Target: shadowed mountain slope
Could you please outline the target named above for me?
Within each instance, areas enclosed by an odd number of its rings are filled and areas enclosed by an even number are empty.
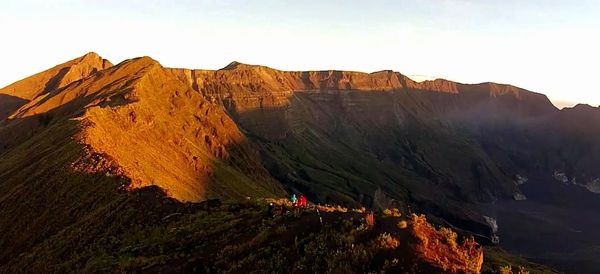
[[[599,225],[585,222],[576,223],[585,234],[570,234],[570,229],[559,224],[568,223],[571,218],[543,206],[548,203],[558,207],[568,206],[568,212],[577,219],[598,215],[592,211],[580,209],[600,207],[596,191],[598,174],[597,163],[599,141],[593,137],[600,126],[594,119],[594,108],[579,106],[577,110],[559,110],[543,95],[512,86],[492,83],[462,84],[444,80],[415,82],[399,73],[388,71],[366,73],[337,71],[289,72],[235,62],[221,70],[175,70],[181,79],[208,98],[222,103],[230,115],[255,143],[260,144],[264,164],[274,177],[291,189],[305,193],[316,201],[352,204],[358,203],[381,208],[392,206],[409,207],[438,216],[457,226],[494,240],[498,231],[493,224],[499,217],[508,228],[500,228],[501,240],[515,252],[521,252],[528,241],[542,249],[559,251],[563,245],[553,239],[567,235],[572,246],[552,258],[576,258],[581,245],[593,246],[600,243],[594,233]],[[537,229],[507,225],[518,220],[525,221]],[[552,224],[540,219],[533,207],[543,211]],[[547,256],[538,251],[524,254],[542,259]],[[565,180],[575,183],[565,188],[559,184]],[[594,274],[595,267],[578,269]],[[539,235],[544,235],[541,241],[530,241]],[[518,204],[516,208],[501,201]],[[556,267],[567,267],[559,262]],[[587,118],[591,123],[581,123]]]

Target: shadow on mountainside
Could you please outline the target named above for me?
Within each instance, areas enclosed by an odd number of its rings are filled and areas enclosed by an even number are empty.
[[[208,201],[204,203],[183,203],[168,197],[162,188],[151,186],[130,190],[129,181],[111,161],[110,156],[94,153],[73,138],[81,129],[80,121],[56,117],[43,124],[37,115],[12,121],[17,124],[36,125],[37,132],[28,139],[15,141],[0,159],[0,211],[0,272],[16,272],[26,269],[32,272],[101,272],[130,271],[161,272],[169,270],[208,272],[255,270],[282,271],[296,265],[300,272],[320,272],[330,269],[360,270],[385,268],[385,259],[392,259],[398,254],[369,246],[383,229],[366,234],[356,241],[350,233],[356,226],[345,216],[323,213],[324,220],[329,227],[321,228],[314,211],[299,219],[272,220],[266,216],[265,203]],[[408,268],[436,274],[439,270],[421,261],[410,252],[395,263],[398,269]],[[362,217],[354,214],[356,222]]]
[[[24,269],[35,272],[39,271],[64,272],[78,270],[86,272],[87,267],[96,271],[108,268],[113,269],[118,261],[111,256],[117,254],[122,258],[137,257],[121,250],[111,250],[112,242],[117,237],[131,236],[140,233],[147,235],[166,228],[164,218],[198,211],[206,207],[202,204],[183,203],[167,196],[164,190],[156,186],[130,189],[130,181],[112,161],[110,156],[95,153],[76,140],[82,126],[81,121],[66,119],[60,108],[47,113],[11,120],[8,126],[0,129],[0,140],[5,141],[6,149],[0,152],[0,209],[3,213],[0,217],[0,272],[12,272]],[[227,171],[218,171],[214,176],[238,179],[224,175],[230,172],[228,167],[221,167]],[[176,245],[178,239],[169,239],[169,246]],[[19,135],[6,135],[18,129]],[[239,187],[240,182],[227,191],[236,191],[235,187]],[[178,255],[175,251],[168,249],[169,255]],[[141,251],[140,256],[154,251]],[[120,238],[123,244],[127,243],[127,238]],[[129,265],[130,269],[140,269],[135,266]]]
[[[549,174],[563,161],[576,160],[574,153],[561,160],[561,151],[575,150],[582,143],[574,139],[565,143],[557,141],[573,132],[552,124],[555,118],[567,114],[541,104],[529,110],[525,105],[511,105],[511,101],[503,97],[479,104],[470,105],[460,98],[477,94],[452,94],[426,91],[370,92],[335,91],[331,93],[296,92],[289,100],[289,104],[281,107],[265,107],[236,111],[234,102],[225,103],[230,114],[251,140],[260,146],[263,163],[272,175],[292,191],[304,193],[314,201],[336,203],[352,206],[360,204],[374,207],[383,200],[388,204],[403,208],[410,206],[418,212],[427,212],[439,218],[432,220],[481,235],[478,241],[490,241],[493,229],[481,216],[486,215],[495,218],[500,226],[500,245],[508,248],[512,251],[567,271],[572,270],[579,254],[590,253],[598,243],[597,235],[589,234],[600,229],[600,223],[582,221],[594,215],[578,210],[598,203],[597,194],[590,193],[580,186],[564,186],[559,196],[541,194],[556,188],[552,178],[523,185],[519,192],[531,197],[530,201],[513,201],[513,194],[518,188],[513,181],[516,174],[535,174],[541,171]],[[561,225],[544,223],[539,214],[555,222],[568,224],[574,217],[586,233],[570,232]],[[586,266],[580,270],[593,274],[596,268]],[[567,252],[557,254],[563,246],[568,246]],[[549,134],[549,129],[556,129],[555,135]]]
[[[22,106],[26,104],[29,101],[24,99],[17,97],[5,94],[0,94],[0,126],[2,122],[2,121],[8,117]]]
[[[468,211],[476,210],[476,202],[489,202],[499,197],[511,197],[513,192],[511,179],[500,171],[468,135],[451,127],[449,123],[437,121],[431,116],[419,116],[425,109],[416,109],[414,102],[422,99],[408,93],[376,92],[336,92],[331,94],[303,92],[298,92],[291,98],[288,106],[239,111],[229,107],[229,113],[252,140],[261,146],[264,164],[274,177],[291,187],[303,191],[316,201],[340,203],[350,205],[362,204],[371,206],[383,201],[375,202],[375,192],[380,192],[379,200],[395,200],[402,208],[419,202],[436,204],[441,208],[454,211],[457,218],[474,215]],[[464,204],[471,204],[474,208],[468,208]],[[481,224],[485,227],[485,221],[480,219]]]
[[[0,153],[18,145],[26,141],[37,134],[47,129],[48,127],[60,122],[64,122],[73,117],[77,117],[83,114],[83,106],[95,100],[102,99],[107,99],[107,96],[99,94],[92,94],[94,95],[82,96],[77,98],[66,104],[54,108],[41,113],[21,118],[8,119],[3,121],[0,125]],[[122,98],[122,100],[105,100],[107,103],[102,104],[101,107],[113,107],[127,104],[133,102]],[[45,99],[47,99],[57,95],[54,94]],[[78,122],[70,121],[67,123],[76,123]]]

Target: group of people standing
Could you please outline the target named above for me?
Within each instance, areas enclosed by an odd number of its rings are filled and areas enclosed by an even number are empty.
[[[292,194],[290,198],[290,202],[292,203],[292,207],[295,208],[304,208],[308,207],[308,203],[306,198],[304,195],[300,194],[299,197],[300,198],[296,197],[296,194]]]
[[[292,194],[289,199],[292,208],[291,212],[294,217],[299,217],[300,213],[300,209],[308,208],[308,202],[306,196],[302,195],[296,196],[296,194]],[[281,204],[276,208],[273,202],[270,202],[268,206],[268,211],[267,213],[269,217],[282,216],[290,212],[286,210],[284,203]],[[375,226],[375,218],[373,210],[369,210],[368,212],[365,212],[364,218],[364,222],[367,226],[371,228]],[[323,221],[319,212],[319,210],[317,207],[316,212],[319,217],[319,221],[323,224]]]
[[[292,210],[292,214],[296,217],[298,217],[300,213],[300,209],[304,208],[308,208],[308,203],[307,199],[304,195],[300,194],[299,196],[296,196],[296,194],[292,194],[289,200],[291,204]],[[268,211],[267,213],[269,217],[279,216],[284,215],[286,211],[283,204],[276,208],[273,202],[270,202],[268,206]]]
[[[294,217],[298,217],[300,214],[300,209],[302,208],[306,208],[308,207],[308,203],[306,198],[304,195],[300,194],[299,197],[296,197],[296,194],[292,194],[290,198],[290,202],[292,203],[292,210]]]

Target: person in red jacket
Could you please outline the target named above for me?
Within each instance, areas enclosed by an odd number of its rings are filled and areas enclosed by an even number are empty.
[[[299,202],[298,204],[300,208],[306,208],[308,206],[306,197],[304,195],[300,195]]]

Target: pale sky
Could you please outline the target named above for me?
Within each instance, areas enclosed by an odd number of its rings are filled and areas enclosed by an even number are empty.
[[[141,0],[78,1],[72,0],[37,1],[25,0],[0,0],[0,87],[93,50],[116,64],[125,59],[146,55],[151,56],[165,66],[210,69],[222,68],[232,61],[264,65],[283,70],[314,70],[337,69],[369,72],[391,68],[407,75],[424,75],[428,78],[444,78],[465,83],[492,82],[507,83],[546,94],[555,102],[587,103],[596,106],[600,104],[600,76],[600,1],[516,0],[426,0],[368,1],[346,0],[325,1],[301,0],[288,1],[202,0],[195,1]]]

